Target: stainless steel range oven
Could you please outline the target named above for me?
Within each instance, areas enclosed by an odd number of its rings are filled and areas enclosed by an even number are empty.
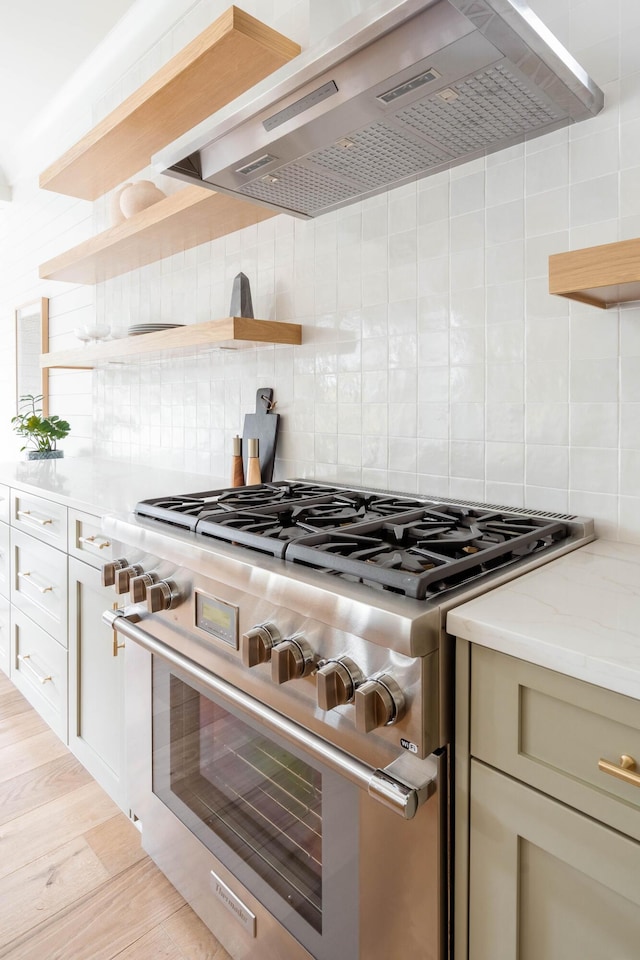
[[[104,617],[127,641],[126,691],[131,812],[142,826],[143,846],[234,957],[244,960],[369,960],[410,955],[426,960],[444,960],[450,952],[450,761],[452,677],[444,617],[450,606],[593,538],[589,520],[293,481],[141,502],[134,517],[107,518],[105,528],[127,555],[104,566],[103,577],[125,601]]]

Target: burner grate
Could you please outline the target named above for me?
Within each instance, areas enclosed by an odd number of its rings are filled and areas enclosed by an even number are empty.
[[[421,504],[413,500],[340,491],[340,496],[311,497],[291,502],[270,504],[260,509],[249,509],[222,515],[211,514],[202,517],[197,526],[197,533],[201,535],[234,542],[277,557],[285,556],[287,544],[309,535],[325,530],[345,529],[364,522],[391,516],[408,519],[418,517],[421,511],[409,513],[409,509]]]
[[[142,517],[188,530],[200,536],[239,545],[283,560],[306,565],[346,579],[419,599],[434,597],[569,538],[570,530],[563,521],[575,518],[443,498],[413,497],[392,492],[357,490],[339,486],[295,480],[142,501],[135,510]]]
[[[242,508],[253,508],[284,501],[291,501],[309,497],[343,493],[339,488],[297,481],[283,481],[273,483],[188,494],[180,496],[161,497],[141,501],[136,505],[135,513],[139,516],[194,531],[199,521],[217,515],[224,515]]]
[[[398,520],[356,525],[345,531],[324,533],[303,538],[290,545],[286,553],[287,559],[389,590],[421,600],[437,595],[545,548],[566,537],[566,527],[561,523],[523,517],[452,508],[442,505],[441,509],[423,511],[420,517],[405,517]]]

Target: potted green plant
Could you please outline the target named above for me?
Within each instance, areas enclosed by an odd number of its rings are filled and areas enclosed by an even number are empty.
[[[18,436],[27,438],[26,444],[22,447],[21,451],[27,450],[27,459],[31,460],[42,459],[51,459],[63,457],[63,451],[57,450],[57,441],[67,436],[71,430],[68,422],[54,415],[42,417],[42,408],[35,406],[43,400],[43,396],[26,395],[19,398],[19,413],[10,420]],[[28,449],[30,444],[34,449]]]

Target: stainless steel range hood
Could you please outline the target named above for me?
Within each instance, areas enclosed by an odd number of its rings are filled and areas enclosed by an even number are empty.
[[[153,157],[157,171],[308,219],[375,194],[597,114],[603,106],[603,94],[522,0],[381,0]]]

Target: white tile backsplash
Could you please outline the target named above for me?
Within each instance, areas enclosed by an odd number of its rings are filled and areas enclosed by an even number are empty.
[[[537,402],[529,401],[526,406],[526,441],[529,445],[537,443],[567,445],[569,441],[569,404],[565,403],[543,402]]]
[[[518,442],[524,440],[524,419],[525,405],[521,403],[490,402],[486,406],[486,436],[487,440]]]
[[[604,359],[574,359],[571,364],[570,399],[575,402],[587,402],[592,401],[609,402],[618,401],[620,379],[619,372],[619,362],[617,358],[606,358]],[[640,388],[637,397],[630,396],[625,399],[640,399]],[[633,364],[633,357],[627,362]],[[640,362],[637,368],[640,373]]]
[[[527,192],[525,202],[525,222],[526,236],[530,237],[568,229],[570,225],[569,210],[569,187],[563,185],[556,188],[547,188],[540,192],[533,190]],[[553,159],[549,158],[542,166],[543,169],[553,170]],[[527,168],[531,165],[528,159]],[[537,153],[535,159],[541,156]]]
[[[532,444],[527,446],[525,466],[525,479],[527,484],[540,487],[550,487],[562,489],[567,489],[569,484],[569,451],[567,447],[542,444]]]
[[[53,371],[51,377],[52,410],[73,422],[67,452],[98,454],[224,476],[233,437],[254,405],[257,387],[273,386],[281,419],[276,476],[301,475],[595,516],[599,533],[640,542],[640,308],[633,305],[603,311],[548,295],[548,255],[640,234],[640,72],[637,58],[640,18],[635,0],[533,0],[532,6],[605,90],[606,108],[600,116],[308,222],[280,216],[93,287],[37,281],[37,264],[104,228],[109,198],[93,205],[23,186],[0,213],[0,307],[8,325],[15,305],[41,295],[50,297],[52,350],[76,346],[73,328],[98,318],[122,333],[132,321],[173,320],[189,323],[227,315],[233,277],[242,269],[250,279],[256,316],[302,323],[303,346],[270,346],[233,352],[199,350],[188,356],[85,371]],[[101,116],[225,8],[221,0],[198,0],[180,23],[95,106]],[[305,43],[308,36],[308,0],[255,0],[253,13]],[[0,377],[0,401],[11,414],[12,376]],[[181,186],[164,177],[162,187],[172,192]]]
[[[618,448],[619,442],[618,432],[619,422],[618,403],[571,403],[570,408],[570,441],[572,446],[602,448]]]

